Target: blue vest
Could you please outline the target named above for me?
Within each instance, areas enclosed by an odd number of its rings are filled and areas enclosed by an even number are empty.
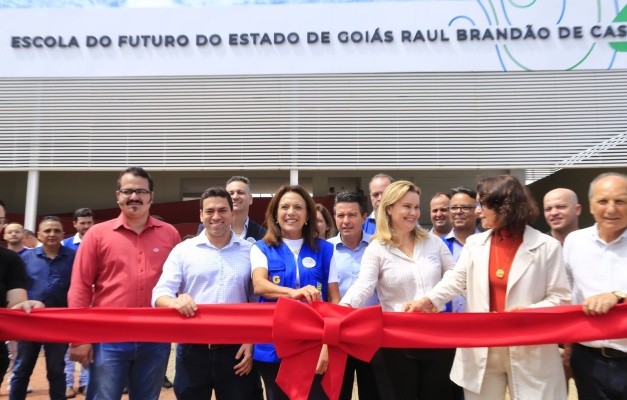
[[[266,256],[268,261],[268,279],[278,286],[296,288],[296,268],[298,268],[301,288],[311,284],[321,292],[323,301],[326,301],[327,295],[330,264],[334,249],[332,244],[320,239],[316,239],[318,247],[317,253],[312,249],[307,242],[304,242],[298,256],[298,267],[294,261],[294,255],[285,243],[277,247],[267,245],[264,241],[260,240],[255,243]],[[254,350],[254,359],[263,362],[280,362],[273,344],[256,344]],[[259,302],[274,302],[277,300],[269,300],[259,296]]]

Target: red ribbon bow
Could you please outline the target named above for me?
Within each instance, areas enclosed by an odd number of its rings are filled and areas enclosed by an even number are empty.
[[[383,342],[383,318],[380,305],[359,309],[354,309],[323,302],[314,302],[311,306],[297,301],[282,298],[278,300],[273,321],[273,341],[278,355],[282,360],[276,382],[291,400],[307,400],[323,344],[328,345],[329,363],[322,381],[322,386],[331,400],[339,399],[347,356],[349,354],[368,363]]]

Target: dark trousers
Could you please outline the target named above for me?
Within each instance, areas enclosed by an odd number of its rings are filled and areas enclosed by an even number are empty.
[[[578,394],[580,400],[627,400],[627,358],[608,358],[601,354],[597,349],[593,349],[583,345],[574,344],[570,362],[573,372]]]
[[[49,384],[49,391],[50,399],[55,400],[65,400],[65,389],[64,356],[68,348],[68,344],[50,343],[44,343],[21,341],[18,344],[18,350],[15,365],[14,375],[11,381],[10,400],[22,400],[26,398],[28,384],[39,355],[40,350],[43,344],[45,355],[47,377]]]
[[[397,349],[383,348],[382,354],[387,369],[388,375],[394,389],[395,400],[429,400],[433,399],[444,400],[457,400],[463,397],[462,390],[452,382],[449,377],[456,349]]]
[[[357,377],[357,382],[359,398],[361,400],[380,400],[375,375],[371,364],[355,358],[349,355],[347,358],[346,367],[343,380],[342,387],[339,399],[342,400],[351,400],[352,396],[355,374]]]
[[[275,381],[280,367],[280,362],[274,363],[255,361],[256,364],[261,374],[262,379],[263,379],[266,392],[266,400],[289,400],[288,396],[282,391]],[[322,375],[315,375],[308,398],[308,400],[328,400],[328,398],[321,386]]]
[[[174,391],[177,398],[182,400],[211,399],[213,389],[218,400],[263,400],[263,391],[258,370],[254,367],[247,375],[237,376],[233,367],[241,361],[236,359],[236,355],[242,345],[227,345],[212,349],[205,345],[199,345],[179,344],[177,348],[176,361],[176,372],[174,382]]]
[[[8,368],[9,364],[9,356],[7,347],[5,342],[0,342],[0,386],[3,381],[4,381],[4,377]]]

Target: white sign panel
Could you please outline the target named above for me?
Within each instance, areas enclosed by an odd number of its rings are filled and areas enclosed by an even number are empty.
[[[514,71],[627,68],[627,2],[611,0],[585,1],[529,0],[489,1],[425,1],[394,3],[336,3],[145,9],[0,9],[0,77],[182,76],[187,75],[350,73],[436,71]]]

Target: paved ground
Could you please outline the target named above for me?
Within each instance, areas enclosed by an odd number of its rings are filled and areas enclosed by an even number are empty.
[[[42,352],[39,357],[36,367],[30,382],[30,386],[33,388],[33,392],[27,396],[27,400],[44,400],[49,399],[48,392],[48,383],[45,374],[45,360]],[[159,400],[175,400],[175,396],[172,389],[162,389]],[[0,388],[0,399],[8,399],[8,388],[7,377]],[[171,357],[168,366],[167,374],[170,380],[173,381],[174,366],[173,359],[173,352],[171,352]],[[569,396],[568,400],[576,400],[578,399],[573,381],[571,379],[569,390]],[[84,396],[78,394],[77,399],[79,400],[84,399]],[[354,390],[354,392],[353,400],[359,400]],[[128,396],[124,395],[121,399],[127,400]],[[78,371],[77,373],[76,382],[78,382]]]

